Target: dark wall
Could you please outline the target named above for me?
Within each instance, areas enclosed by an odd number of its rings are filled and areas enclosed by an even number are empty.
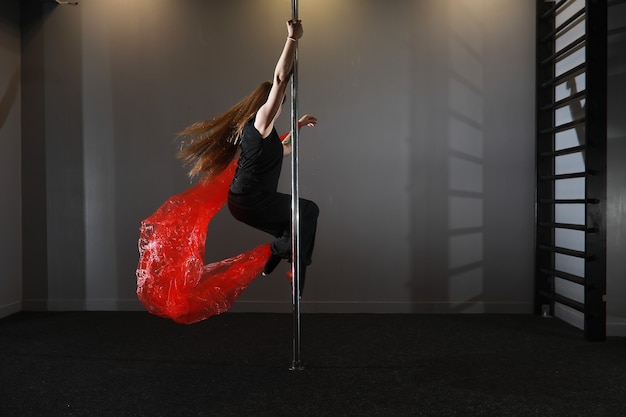
[[[53,2],[25,1],[22,5],[22,54],[23,104],[22,127],[23,181],[24,290],[25,308],[84,309],[85,303],[84,201],[81,99],[81,27],[80,14],[70,12],[61,20]]]
[[[0,231],[0,264],[2,268],[0,274],[0,317],[21,310],[22,291],[21,284],[22,271],[21,258],[22,251],[21,216],[21,179],[20,122],[21,111],[20,84],[20,24],[19,1],[0,1]]]
[[[318,127],[301,131],[300,194],[317,202],[321,209],[316,252],[309,272],[304,311],[433,312],[528,312],[532,311],[534,195],[534,3],[511,0],[400,0],[392,2],[373,0],[319,1],[299,6],[306,33],[300,44],[299,108],[320,118]],[[22,49],[24,85],[23,145],[26,152],[24,175],[25,305],[64,309],[140,309],[134,293],[139,224],[168,197],[190,186],[175,155],[175,133],[193,121],[211,116],[226,109],[271,75],[284,40],[289,10],[271,0],[132,1],[89,0],[77,6],[47,6],[28,18]],[[270,239],[233,220],[227,212],[221,212],[210,226],[207,241],[207,261],[226,258]],[[286,263],[269,279],[257,279],[234,306],[237,311],[290,311],[290,288],[284,276]],[[286,162],[280,188],[289,191],[289,166]],[[278,129],[288,130],[288,116],[283,116]]]

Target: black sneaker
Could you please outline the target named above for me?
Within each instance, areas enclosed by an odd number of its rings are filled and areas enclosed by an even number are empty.
[[[273,254],[272,254],[270,258],[265,265],[263,270],[262,273],[263,276],[266,276],[272,273],[279,263],[282,258],[277,255]]]

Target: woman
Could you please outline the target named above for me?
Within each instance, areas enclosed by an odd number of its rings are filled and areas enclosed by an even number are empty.
[[[302,22],[289,20],[287,24],[288,36],[274,72],[273,82],[263,82],[250,95],[221,115],[211,120],[194,123],[180,134],[191,138],[191,143],[178,154],[191,167],[189,175],[206,174],[206,178],[211,179],[221,173],[235,157],[240,147],[241,152],[234,178],[229,188],[228,203],[230,212],[236,219],[253,227],[273,235],[275,239],[270,245],[272,255],[264,268],[263,275],[271,273],[282,259],[291,259],[291,195],[277,192],[283,157],[291,153],[290,137],[279,138],[274,125],[281,112],[295,57],[297,40],[303,36]],[[319,210],[317,205],[311,201],[300,198],[300,235],[301,249],[300,294],[303,287],[306,268],[311,262]],[[317,120],[314,116],[306,115],[299,120],[299,125],[315,126]]]

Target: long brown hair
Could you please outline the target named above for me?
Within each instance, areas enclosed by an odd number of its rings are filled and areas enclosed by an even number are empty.
[[[209,180],[220,174],[236,156],[242,132],[246,123],[255,116],[262,105],[267,101],[272,84],[268,81],[261,84],[249,95],[225,112],[213,119],[200,121],[192,124],[179,133],[178,137],[183,139],[183,148],[178,152],[177,157],[183,160],[183,165],[190,167],[188,174],[191,178],[202,174]]]

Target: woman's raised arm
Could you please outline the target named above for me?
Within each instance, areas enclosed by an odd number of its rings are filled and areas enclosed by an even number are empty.
[[[291,20],[287,22],[288,34],[285,44],[274,71],[273,83],[266,103],[261,107],[257,113],[254,125],[264,138],[270,133],[273,128],[275,119],[278,115],[285,97],[286,90],[293,67],[296,52],[297,42],[303,35],[303,30],[301,21],[293,21]]]

